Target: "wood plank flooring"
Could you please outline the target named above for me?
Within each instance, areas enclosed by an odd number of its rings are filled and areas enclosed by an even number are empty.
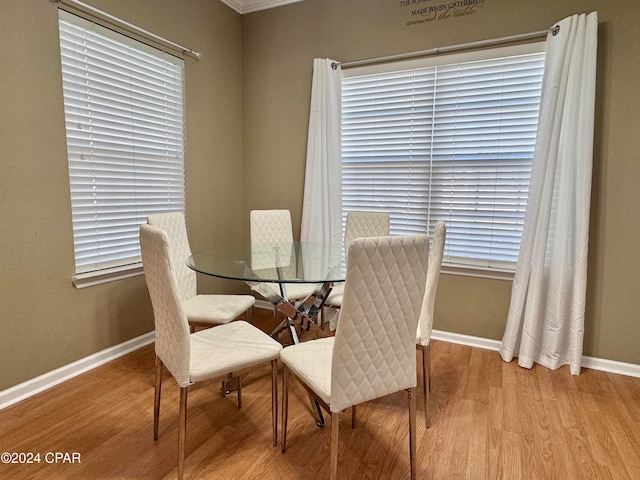
[[[526,371],[513,363],[504,363],[496,352],[433,341],[432,427],[425,429],[418,396],[418,479],[552,479],[640,479],[640,379],[584,369],[580,376],[571,376],[567,367],[554,372],[538,366]],[[40,464],[0,464],[0,479],[176,479],[178,388],[168,374],[163,384],[159,440],[152,441],[154,369],[153,346],[149,346],[95,369],[0,412],[0,452],[40,452]],[[243,381],[243,407],[237,410],[235,393],[222,399],[217,381],[193,387],[189,395],[185,479],[219,479],[312,480],[329,478],[329,425],[319,429],[312,420],[307,394],[294,380],[289,402],[288,451],[283,454],[271,446],[270,413],[270,367],[249,374]],[[357,428],[351,429],[348,414],[340,428],[339,473],[341,479],[400,479],[409,477],[408,444],[408,417],[405,395],[399,394],[359,406]],[[80,463],[48,463],[56,458],[47,453],[79,453]],[[256,309],[256,324],[268,330],[273,322],[270,311]]]

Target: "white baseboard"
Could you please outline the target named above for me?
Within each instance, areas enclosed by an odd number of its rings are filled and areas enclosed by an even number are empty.
[[[640,365],[605,359],[583,356],[581,364],[582,368],[587,368],[623,375],[640,378]]]
[[[497,340],[480,337],[471,336],[463,334],[449,332],[433,329],[431,338],[437,340],[479,348],[498,352],[502,342]],[[583,356],[581,364],[582,368],[588,368],[618,374],[640,378],[640,365],[605,359]],[[258,308],[273,309],[271,303],[261,300],[257,300],[255,306]]]
[[[640,365],[605,359],[583,356],[580,367],[640,378]],[[442,331],[433,330],[431,338],[438,340],[495,351],[499,350],[501,342],[497,340],[489,339]]]
[[[499,350],[501,341],[490,339],[443,331],[437,330],[432,330],[431,338],[437,340],[474,347],[495,351]]]
[[[96,353],[17,385],[9,388],[0,392],[0,410],[81,374],[151,343],[155,341],[155,332],[153,331]]]
[[[0,410],[92,369],[149,344],[155,340],[155,332],[150,332],[115,346],[114,346],[42,375],[0,392]],[[640,365],[598,358],[583,356],[581,367],[640,378]],[[500,346],[500,341],[496,340],[437,330],[432,330],[432,339],[489,350],[498,351]],[[256,303],[257,308],[272,309],[271,303],[259,299]]]

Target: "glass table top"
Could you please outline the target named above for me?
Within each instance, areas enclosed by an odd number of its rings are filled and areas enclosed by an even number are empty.
[[[223,248],[214,248],[194,253],[186,260],[187,265],[197,272],[218,277],[238,280],[281,283],[307,283],[340,282],[345,280],[345,264],[342,244],[314,242],[281,242],[253,244],[249,243],[231,245]]]

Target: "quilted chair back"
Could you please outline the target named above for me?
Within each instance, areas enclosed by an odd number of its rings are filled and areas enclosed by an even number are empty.
[[[355,238],[366,237],[388,236],[390,231],[390,215],[385,212],[367,212],[353,211],[347,213],[344,243],[346,253]]]
[[[290,267],[288,271],[295,266],[291,256],[295,254],[293,247],[293,239],[291,219],[289,210],[254,210],[250,212],[251,254],[251,267],[255,269],[267,269],[276,267],[285,268]]]
[[[147,219],[148,224],[159,228],[166,232],[169,241],[170,251],[170,257],[182,301],[186,301],[196,295],[197,291],[197,282],[196,273],[185,264],[186,260],[192,253],[190,248],[184,215],[180,212],[171,212],[167,213],[157,214],[150,215]]]
[[[425,291],[418,325],[417,336],[417,343],[425,346],[429,345],[433,324],[433,319],[436,291],[442,262],[445,243],[446,231],[445,221],[439,220],[436,224],[429,254],[429,260]]]
[[[250,234],[252,243],[267,243],[292,242],[293,240],[291,217],[289,210],[254,210],[250,212]]]
[[[164,230],[144,223],[140,228],[140,242],[144,272],[153,308],[155,327],[155,352],[174,377],[180,386],[189,386],[190,358],[190,333],[187,318],[184,314],[171,258],[168,235]]]
[[[404,389],[416,387],[416,330],[424,292],[427,269],[429,245],[427,235],[374,237],[354,239],[349,250],[344,296],[335,336],[332,360],[331,389],[331,412],[338,412],[348,407]]]

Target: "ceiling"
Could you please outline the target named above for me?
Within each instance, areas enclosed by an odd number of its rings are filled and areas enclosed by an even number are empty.
[[[303,0],[220,0],[241,14],[243,14],[275,7],[297,2]]]

